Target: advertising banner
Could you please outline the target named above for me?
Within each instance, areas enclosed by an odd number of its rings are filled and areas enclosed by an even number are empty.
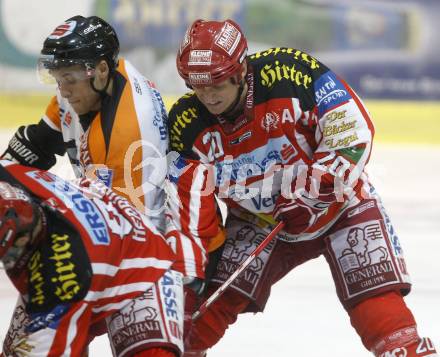
[[[438,35],[440,28],[437,15],[440,11],[440,2],[430,0],[421,2],[400,1],[396,2],[382,1],[357,2],[335,5],[331,10],[333,29],[333,40],[331,46],[332,50],[319,55],[323,60],[352,85],[363,98],[392,99],[440,100],[440,46],[438,46]]]
[[[25,0],[0,0],[0,74],[2,78],[0,91],[44,90],[36,79],[35,70],[38,55],[44,39],[54,27],[69,17],[80,14],[87,16],[95,14],[104,18],[114,26],[120,39],[122,56],[126,56],[135,66],[152,80],[166,93],[175,94],[182,90],[175,66],[176,51],[188,25],[197,18],[222,20],[230,17],[241,25],[247,36],[251,51],[277,46],[286,46],[301,49],[320,59],[348,82],[365,99],[440,100],[440,48],[438,39],[440,4],[439,0],[355,0],[351,1],[341,0],[276,0],[272,2],[257,0],[82,0],[68,3],[43,0],[32,2]]]
[[[244,23],[245,0],[225,0],[221,1],[215,0],[153,0],[133,1],[111,0],[111,10],[109,14],[109,20],[114,26],[119,36],[123,51],[141,46],[150,46],[158,49],[173,50],[178,47],[186,29],[192,22],[198,18],[207,19],[218,19],[233,18],[240,23]]]

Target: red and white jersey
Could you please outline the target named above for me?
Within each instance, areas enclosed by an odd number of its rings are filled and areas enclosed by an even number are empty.
[[[329,206],[327,212],[305,233],[296,240],[304,240],[316,238],[329,227],[345,209],[362,199],[362,194],[369,192],[368,180],[364,172],[364,167],[369,159],[374,130],[369,114],[361,101],[350,86],[318,60],[299,50],[288,48],[273,48],[248,56],[247,91],[244,112],[233,121],[211,114],[192,92],[182,97],[174,104],[169,114],[169,129],[171,150],[179,152],[179,157],[170,168],[170,208],[174,224],[180,232],[192,240],[181,249],[187,260],[187,271],[202,277],[208,247],[213,237],[218,236],[221,219],[218,214],[216,198],[223,200],[229,208],[237,207],[253,214],[271,215],[282,190],[289,189],[300,168],[315,168],[325,173],[321,179],[327,184],[331,184],[336,176],[343,177],[346,188],[337,201]]]
[[[85,302],[93,306],[92,323],[119,309],[124,303],[146,291],[165,274],[175,260],[175,255],[165,240],[146,216],[141,214],[126,199],[109,189],[103,184],[96,184],[87,179],[83,179],[77,184],[70,183],[48,172],[15,164],[8,161],[0,161],[0,180],[22,187],[39,202],[45,213],[47,230],[44,239],[27,263],[27,268],[7,273],[15,284],[26,288],[21,293],[29,296],[27,306],[29,312],[47,312],[56,306],[81,301]]]
[[[153,83],[140,74],[128,61],[120,58],[113,80],[112,95],[103,98],[100,112],[78,116],[66,98],[62,97],[59,90],[50,102],[42,119],[54,131],[54,135],[62,135],[65,147],[76,176],[81,177],[93,175],[127,198],[140,210],[147,214],[153,219],[158,219],[164,203],[163,183],[166,175],[166,163],[165,156],[168,145],[168,140],[166,127],[167,113],[160,94]]]

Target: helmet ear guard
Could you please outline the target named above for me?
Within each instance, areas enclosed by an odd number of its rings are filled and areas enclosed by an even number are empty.
[[[191,87],[215,85],[237,75],[241,76],[242,65],[245,60],[247,52],[247,42],[243,33],[238,24],[229,19],[222,22],[197,20],[188,28],[179,49],[176,60],[177,69],[180,76],[184,79],[186,84]]]

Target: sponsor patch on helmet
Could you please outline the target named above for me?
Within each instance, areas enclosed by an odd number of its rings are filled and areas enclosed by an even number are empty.
[[[208,72],[192,72],[190,73],[189,74],[189,80],[192,85],[208,85],[212,83],[212,81],[211,74]]]
[[[234,52],[241,38],[241,34],[239,30],[232,24],[226,21],[222,29],[219,36],[215,42],[217,46],[221,48],[231,56]]]
[[[77,23],[73,20],[69,21],[67,21],[64,23],[56,27],[54,31],[48,36],[48,39],[58,39],[67,36],[71,34],[75,28]]]
[[[213,50],[191,50],[190,52],[188,65],[194,65],[192,66],[199,65],[211,65],[212,51]]]
[[[102,27],[102,24],[92,25],[91,23],[88,27],[83,30],[83,34],[85,35],[97,29]]]

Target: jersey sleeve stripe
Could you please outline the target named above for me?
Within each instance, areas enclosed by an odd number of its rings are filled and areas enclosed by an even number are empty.
[[[130,95],[134,104],[134,109],[140,134],[140,143],[142,150],[142,158],[141,165],[142,175],[141,184],[150,183],[145,185],[143,200],[144,207],[146,207],[146,211],[159,210],[163,207],[164,197],[161,193],[166,172],[166,160],[165,158],[168,142],[166,138],[162,138],[158,126],[163,119],[163,113],[166,113],[165,108],[162,112],[155,104],[159,102],[158,98],[153,96],[153,90],[148,82],[128,61],[124,61],[124,65],[121,71],[129,80],[130,90]],[[161,165],[150,165],[142,164],[153,158]],[[159,160],[162,160],[164,164],[160,164]],[[153,172],[151,166],[155,167]]]
[[[112,311],[119,310],[123,307],[127,305],[129,303],[133,301],[133,299],[132,298],[128,298],[120,301],[106,304],[91,308],[94,313],[99,313],[105,311]]]
[[[43,115],[41,119],[47,124],[50,128],[59,132],[61,132],[60,128],[54,124],[52,120],[46,115]]]
[[[183,250],[184,262],[185,272],[187,276],[198,276],[197,272],[195,254],[191,240],[187,238],[185,239],[184,240],[182,236],[181,242],[182,252]],[[182,231],[180,234],[183,235]]]
[[[135,283],[119,285],[114,287],[107,288],[101,291],[90,290],[84,299],[84,301],[98,301],[98,300],[127,294],[136,292],[141,291],[145,291],[152,287],[154,283],[150,282],[139,282]]]
[[[68,356],[72,355],[71,347],[73,344],[74,339],[76,338],[78,334],[77,327],[78,322],[82,317],[83,314],[87,307],[87,303],[83,303],[79,308],[73,315],[69,322],[69,326],[67,332],[66,340],[66,344],[67,348],[66,347],[64,355]]]
[[[205,185],[206,181],[205,171],[206,169],[203,165],[199,165],[196,169],[194,173],[194,180],[191,186],[191,199],[189,209],[190,209],[189,216],[189,229],[191,233],[195,236],[197,236],[199,225],[199,220],[204,218],[200,214],[201,205],[202,201],[202,190]]]
[[[120,266],[115,266],[110,264],[102,263],[93,263],[92,268],[94,273],[103,275],[114,276],[118,273],[119,270],[131,269],[146,268],[150,268],[152,267],[160,269],[167,269],[173,263],[168,260],[162,260],[154,258],[135,258],[131,259],[126,259],[122,260]]]

